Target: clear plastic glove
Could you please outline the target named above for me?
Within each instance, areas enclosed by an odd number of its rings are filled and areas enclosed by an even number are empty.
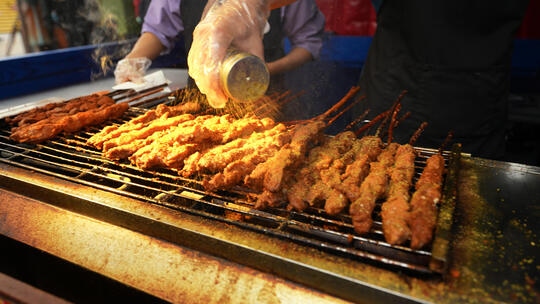
[[[193,35],[194,39],[188,57],[189,74],[195,81],[201,92],[205,94],[211,106],[217,108],[224,107],[228,99],[221,88],[219,74],[220,65],[225,56],[227,48],[233,46],[239,50],[248,52],[257,56],[264,60],[264,56],[262,40],[263,32],[269,13],[269,0],[216,0],[207,11],[205,15],[195,29]]]
[[[129,81],[136,83],[140,83],[144,82],[143,78],[147,70],[151,64],[151,60],[144,57],[138,58],[125,58],[119,61],[114,72],[116,85],[118,84]]]

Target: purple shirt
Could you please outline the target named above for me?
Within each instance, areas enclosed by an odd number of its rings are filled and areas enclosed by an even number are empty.
[[[322,35],[324,28],[325,18],[318,8],[314,0],[299,0],[292,4],[281,8],[281,18],[283,33],[289,38],[292,48],[300,47],[305,49],[311,53],[316,60],[319,56],[320,50],[322,46]],[[183,31],[184,27],[180,15],[180,4],[181,0],[170,0],[166,1],[151,1],[147,11],[141,32],[149,32],[155,35],[161,42],[165,48],[162,54],[170,52],[174,46],[175,40],[179,33]]]

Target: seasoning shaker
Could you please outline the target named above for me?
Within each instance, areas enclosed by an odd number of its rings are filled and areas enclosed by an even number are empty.
[[[240,51],[234,48],[229,48],[223,61],[220,68],[220,77],[222,89],[227,96],[235,100],[244,102],[257,100],[263,96],[268,88],[270,77],[269,72],[263,60],[256,56],[249,53]]]

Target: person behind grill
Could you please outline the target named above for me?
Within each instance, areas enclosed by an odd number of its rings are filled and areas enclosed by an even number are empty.
[[[279,91],[284,88],[282,74],[318,57],[322,44],[322,37],[325,21],[324,17],[313,0],[300,0],[296,3],[273,10],[269,15],[268,22],[263,39],[264,45],[264,52],[258,55],[266,61],[271,77],[270,91]],[[152,1],[148,8],[141,31],[141,35],[131,51],[124,59],[119,62],[115,70],[116,83],[128,81],[140,82],[152,60],[163,54],[169,53],[173,48],[178,34],[183,32],[186,50],[190,49],[193,38],[193,31],[200,20],[207,1],[195,0],[171,0],[167,1]],[[291,51],[286,55],[283,46],[284,37],[288,37],[291,43]],[[190,86],[194,84],[191,77],[188,82]]]
[[[367,98],[356,111],[361,114],[365,108],[370,109],[370,115],[376,115],[388,109],[402,90],[409,90],[402,102],[402,114],[409,111],[413,114],[395,130],[396,141],[405,142],[422,121],[427,121],[429,126],[417,142],[418,146],[439,147],[450,130],[454,131],[454,141],[462,143],[464,151],[480,157],[499,158],[504,155],[506,121],[509,89],[509,77],[513,40],[528,5],[528,0],[465,0],[443,1],[417,0],[379,0],[373,2],[377,10],[378,26],[369,50],[366,62],[359,80],[359,84]],[[196,81],[200,89],[209,98],[224,98],[217,81],[217,66],[222,59],[226,48],[231,44],[243,50],[257,54],[261,48],[260,34],[270,9],[295,0],[224,0],[209,3],[208,12],[195,29],[194,41],[188,56],[189,73]]]

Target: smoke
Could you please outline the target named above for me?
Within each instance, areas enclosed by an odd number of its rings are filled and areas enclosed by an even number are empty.
[[[81,18],[85,18],[94,24],[90,37],[90,43],[96,47],[91,56],[93,62],[97,68],[91,72],[91,81],[111,74],[114,69],[116,62],[127,55],[131,49],[134,42],[126,40],[129,38],[130,30],[137,24],[135,18],[129,18],[129,14],[125,13],[122,19],[111,4],[107,7],[104,3],[112,3],[112,2],[93,0],[86,0],[84,5],[78,10],[77,15]],[[118,6],[120,2],[116,2]],[[123,20],[123,25],[120,20]]]

